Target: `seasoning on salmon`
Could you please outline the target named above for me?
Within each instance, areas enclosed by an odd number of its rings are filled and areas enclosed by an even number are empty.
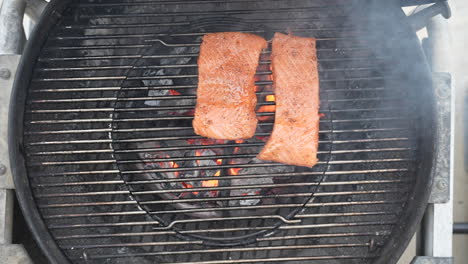
[[[251,34],[236,32],[209,33],[203,37],[198,62],[198,79],[197,100],[193,125],[196,134],[210,138],[232,140],[250,138],[254,136],[257,124],[255,109],[257,101],[255,90],[255,75],[262,49],[267,48],[267,41],[261,37]]]
[[[317,163],[317,159],[319,128],[319,83],[316,44],[315,38],[306,38],[276,33],[272,43],[272,66],[274,85],[274,90],[276,98],[276,113],[273,131],[265,146],[258,156],[259,159],[279,162],[292,165],[312,167]]]

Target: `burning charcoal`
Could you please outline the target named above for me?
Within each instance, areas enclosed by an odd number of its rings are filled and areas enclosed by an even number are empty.
[[[143,72],[143,76],[147,77],[160,76],[176,76],[181,74],[182,68],[165,68],[163,69],[150,69]],[[143,85],[148,87],[152,87],[171,86],[175,84],[175,80],[168,78],[167,79],[145,80],[142,81]],[[165,58],[160,60],[159,62],[161,66],[166,65],[183,65],[188,63],[193,59],[190,57],[178,57],[174,58]],[[167,53],[177,55],[198,52],[198,48],[190,47],[191,48],[183,47],[175,47],[177,48],[172,48]],[[174,95],[170,92],[175,90],[148,90],[148,96],[165,96]],[[162,103],[164,106],[165,100],[149,100],[144,103],[150,106],[160,106]],[[193,100],[181,99],[183,100],[177,100],[177,105],[188,105],[193,104]],[[173,100],[167,100],[172,105],[174,104]],[[149,54],[154,49],[149,49],[148,52]],[[176,92],[180,95],[182,93]]]
[[[266,167],[253,167],[243,168],[237,173],[240,175],[250,175],[265,174],[286,173],[294,171],[294,167],[288,166],[268,166]],[[274,177],[257,177],[255,178],[248,178],[234,179],[230,182],[233,186],[246,185],[269,185],[274,183]],[[254,189],[240,189],[232,190],[230,195],[233,196],[254,195],[258,195],[262,193],[266,193],[264,188],[258,188]],[[230,201],[229,206],[236,206],[255,205],[260,203],[262,201],[259,199],[247,199],[242,200],[236,200]],[[263,163],[265,162],[253,157],[249,163],[249,164],[256,163]]]

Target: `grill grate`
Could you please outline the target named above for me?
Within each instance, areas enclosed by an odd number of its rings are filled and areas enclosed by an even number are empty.
[[[403,87],[392,86],[392,78],[387,76],[386,54],[376,54],[366,40],[366,30],[344,0],[326,1],[207,1],[75,1],[66,11],[49,36],[38,60],[28,94],[24,134],[29,176],[40,211],[59,246],[73,262],[80,263],[224,263],[303,263],[310,260],[319,263],[370,263],[377,257],[402,211],[414,184],[416,155],[415,121]],[[267,99],[272,95],[268,51],[263,52],[257,76],[258,115],[261,121],[254,139],[239,142],[211,141],[195,135],[191,126],[196,95],[197,60],[200,37],[205,33],[226,30],[251,32],[268,37],[276,31],[316,37],[320,67],[321,109],[319,164],[311,170],[253,159],[272,130],[274,102]]]

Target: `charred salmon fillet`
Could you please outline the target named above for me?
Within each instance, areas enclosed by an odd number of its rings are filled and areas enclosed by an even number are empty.
[[[311,167],[317,163],[317,159],[319,128],[319,82],[316,45],[316,39],[275,33],[272,44],[272,65],[274,88],[276,99],[276,113],[273,131],[265,146],[258,156],[259,159],[279,162],[292,165]]]
[[[267,48],[267,41],[261,37],[251,34],[236,32],[227,32],[223,33],[213,33],[207,34],[203,37],[198,62],[198,80],[197,99],[193,126],[196,134],[213,139],[224,139],[229,140],[244,139],[253,137],[256,129],[257,123],[255,108],[257,101],[255,90],[255,75],[262,49]]]

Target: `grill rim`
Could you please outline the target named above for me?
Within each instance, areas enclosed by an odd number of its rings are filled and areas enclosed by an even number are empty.
[[[422,134],[419,135],[418,145],[419,163],[417,167],[416,180],[413,190],[408,198],[408,202],[405,206],[404,213],[400,218],[398,224],[396,224],[388,241],[386,246],[382,249],[380,257],[375,260],[375,263],[397,263],[409,244],[414,235],[418,229],[426,210],[431,192],[433,183],[437,170],[437,163],[436,159],[440,150],[440,146],[436,143],[443,137],[437,124],[436,95],[433,88],[431,68],[427,58],[414,29],[409,25],[407,17],[398,1],[388,1],[380,5],[376,4],[379,0],[372,0],[374,9],[382,14],[387,14],[388,10],[396,10],[390,14],[391,19],[390,23],[398,24],[394,27],[391,27],[396,35],[399,30],[404,30],[404,36],[411,38],[406,40],[406,46],[413,45],[411,51],[413,56],[400,56],[406,59],[405,63],[425,69],[418,72],[418,76],[413,75],[413,82],[422,87],[420,97],[421,102],[431,102],[420,104],[420,110],[425,117],[421,121],[421,127],[417,130]],[[370,23],[375,27],[379,27],[374,24]]]
[[[10,165],[15,186],[16,195],[22,212],[35,240],[48,260],[52,263],[70,263],[70,261],[59,247],[57,243],[53,238],[40,213],[32,192],[32,188],[28,178],[24,155],[23,142],[23,137],[17,135],[23,135],[23,127],[27,90],[32,78],[32,74],[41,50],[47,40],[49,31],[60,18],[62,13],[73,0],[52,0],[47,4],[26,45],[20,61],[11,94],[9,109],[8,126],[8,141],[10,160]]]
[[[33,195],[31,185],[26,168],[25,155],[23,147],[23,132],[26,98],[34,69],[43,46],[48,38],[48,34],[73,0],[52,0],[47,6],[27,43],[17,71],[10,101],[8,124],[8,136],[10,163],[17,196],[23,214],[35,239],[46,256],[51,263],[71,263],[60,248],[47,227]],[[425,113],[433,113],[421,122],[424,133],[419,141],[420,163],[417,168],[415,189],[411,193],[409,201],[405,206],[404,212],[395,226],[387,243],[381,252],[381,256],[375,259],[374,263],[396,263],[415,233],[424,214],[429,197],[432,184],[436,169],[435,159],[439,150],[436,139],[442,137],[434,123],[435,119],[435,95],[432,88],[430,69],[420,44],[414,32],[406,21],[406,16],[400,8],[398,1],[388,1],[390,8],[386,9],[386,13],[391,19],[394,27],[400,29],[409,36],[414,36],[411,40],[412,51],[417,53],[414,57],[420,61],[411,63],[421,66],[425,65],[422,75],[426,77],[421,85],[425,85],[427,88],[424,95],[430,104],[423,104]]]

